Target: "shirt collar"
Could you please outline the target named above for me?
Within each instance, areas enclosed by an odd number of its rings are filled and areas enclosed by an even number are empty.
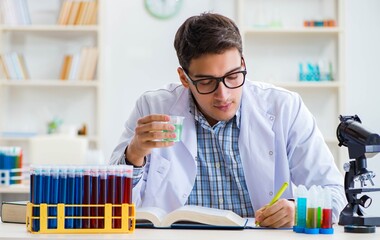
[[[210,129],[211,127],[202,113],[198,108],[196,104],[195,105],[195,100],[190,90],[189,93],[189,111],[193,116],[195,120],[201,124],[208,126]],[[241,104],[243,103],[240,103],[240,105],[233,119],[229,120],[230,121],[235,120],[236,122],[237,127],[240,129],[241,111]],[[218,125],[224,125],[229,121],[219,121],[214,127]]]

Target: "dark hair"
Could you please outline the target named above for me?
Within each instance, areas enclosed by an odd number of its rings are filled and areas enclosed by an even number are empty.
[[[213,13],[203,13],[198,16],[193,16],[187,19],[179,28],[175,36],[174,45],[180,65],[187,71],[189,67],[191,60],[200,57],[205,54],[220,54],[232,48],[236,48],[242,56],[242,40],[237,25],[230,19],[222,15]]]

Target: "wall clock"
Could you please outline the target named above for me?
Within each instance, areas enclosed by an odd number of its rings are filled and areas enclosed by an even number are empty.
[[[184,0],[144,0],[145,9],[146,9],[149,14],[156,18],[161,19],[168,19],[174,16],[180,11],[183,1]]]

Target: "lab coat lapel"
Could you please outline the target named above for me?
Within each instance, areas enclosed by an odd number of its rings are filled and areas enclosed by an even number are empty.
[[[179,143],[176,144],[182,144],[189,152],[193,158],[197,156],[197,140],[194,119],[193,115],[190,113],[189,108],[189,94],[188,90],[184,90],[177,100],[176,104],[174,104],[170,111],[170,114],[173,115],[184,116],[183,128],[182,133],[182,141]]]
[[[273,127],[275,116],[265,111],[258,103],[254,92],[249,89],[245,89],[242,96],[241,123],[239,141],[239,148],[243,166],[246,182],[252,203],[255,211],[269,202],[273,193],[275,167],[274,169],[275,149],[274,151],[275,137]]]

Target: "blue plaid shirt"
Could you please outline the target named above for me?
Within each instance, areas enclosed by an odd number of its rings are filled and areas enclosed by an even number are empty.
[[[238,146],[240,115],[240,107],[234,118],[228,121],[221,121],[211,127],[201,112],[197,109],[191,95],[190,98],[190,112],[194,115],[197,133],[197,175],[193,189],[189,196],[187,203],[189,205],[199,205],[207,207],[232,210],[234,212],[243,217],[254,217],[254,213],[245,181],[243,168],[241,160]]]

